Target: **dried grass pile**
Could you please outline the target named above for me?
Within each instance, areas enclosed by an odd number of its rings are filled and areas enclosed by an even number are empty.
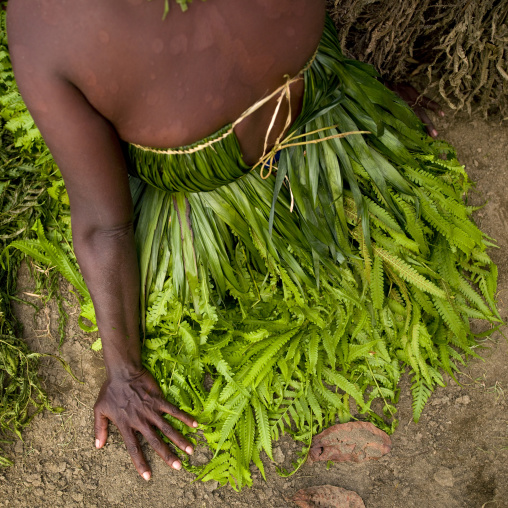
[[[388,79],[406,79],[418,75],[425,75],[428,79],[428,90],[434,89],[453,110],[480,111],[483,115],[498,114],[508,118],[508,0],[401,0],[397,2],[390,0],[329,0],[329,9],[338,28],[343,48],[354,57],[373,64]]]

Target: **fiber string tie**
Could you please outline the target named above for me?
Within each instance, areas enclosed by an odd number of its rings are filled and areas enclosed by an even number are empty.
[[[276,155],[280,150],[292,147],[313,144],[318,144],[330,140],[343,138],[350,135],[356,135],[371,134],[371,131],[351,131],[343,133],[337,133],[319,139],[294,142],[294,140],[302,138],[321,132],[338,128],[338,125],[334,125],[322,128],[296,136],[295,133],[289,135],[281,142],[277,142],[269,152],[262,156],[256,165],[250,170],[253,170],[262,165],[260,175],[262,179],[266,179],[271,175],[273,168],[277,169],[277,166],[275,165]],[[264,167],[269,166],[268,174],[264,176]]]
[[[263,157],[267,152],[268,148],[269,138],[275,124],[276,119],[279,114],[283,99],[286,98],[288,105],[288,113],[286,118],[285,125],[275,142],[274,147],[280,146],[282,136],[287,130],[290,127],[292,114],[291,107],[291,89],[290,91],[291,81],[288,75],[285,75],[286,83],[277,101],[277,105],[269,125],[264,142]],[[264,175],[265,164],[261,168],[260,175],[262,179],[267,179],[272,173],[273,165],[275,154],[269,160],[270,164],[268,173]],[[276,150],[276,153],[280,150]]]
[[[218,137],[198,145],[187,148],[163,149],[148,147],[134,143],[129,143],[133,146],[144,151],[168,155],[182,155],[195,153],[205,149],[223,140],[233,133],[235,127],[250,115],[258,110],[268,102],[279,95],[277,111],[280,109],[280,103],[286,92],[292,84],[302,79],[304,74],[312,65],[317,56],[319,48],[318,47],[306,66],[293,78],[289,79],[288,75],[285,74],[286,82],[269,95],[261,99],[247,109],[238,119],[234,121],[226,131]],[[273,123],[275,121],[272,117]]]

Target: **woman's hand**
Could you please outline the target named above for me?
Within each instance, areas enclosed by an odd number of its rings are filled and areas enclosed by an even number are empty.
[[[151,478],[151,471],[144,456],[135,432],[139,431],[160,456],[168,465],[177,470],[181,469],[181,463],[178,458],[156,432],[156,427],[177,446],[188,454],[193,454],[192,445],[162,417],[162,413],[168,413],[191,427],[197,427],[198,423],[193,418],[166,401],[158,385],[150,373],[144,368],[133,373],[125,374],[107,379],[101,389],[94,408],[96,447],[101,448],[105,445],[108,433],[108,420],[112,421],[118,428],[123,438],[132,460],[139,474],[147,481]]]
[[[392,83],[386,82],[385,85],[400,96],[413,110],[418,117],[425,125],[430,136],[435,138],[439,135],[428,115],[427,114],[426,110],[430,110],[442,117],[445,115],[438,103],[421,94],[412,86],[406,83]]]

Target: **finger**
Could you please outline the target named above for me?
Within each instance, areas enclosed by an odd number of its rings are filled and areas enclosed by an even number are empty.
[[[161,430],[164,435],[183,451],[192,456],[194,450],[191,443],[187,440],[162,417],[158,416],[153,420],[153,424]]]
[[[441,109],[440,105],[436,102],[425,96],[421,96],[418,101],[419,105],[423,106],[423,107],[432,111],[440,115],[440,116],[444,116],[444,112]]]
[[[164,461],[171,467],[177,470],[180,470],[182,466],[181,462],[175,454],[170,450],[168,446],[152,428],[146,427],[142,432],[142,433],[150,445]]]
[[[123,438],[125,444],[128,452],[135,467],[139,474],[147,481],[151,478],[151,471],[141,449],[139,442],[131,428],[123,430],[119,429]]]
[[[419,106],[414,108],[414,110],[419,119],[425,124],[428,133],[431,137],[436,138],[437,138],[438,134],[437,130],[435,129],[434,125],[425,111],[422,107]]]
[[[107,440],[108,432],[108,418],[96,407],[94,410],[94,423],[95,445],[97,449],[102,448],[105,444]]]
[[[161,398],[160,410],[176,418],[184,423],[190,427],[196,428],[198,425],[198,423],[193,417],[182,411],[172,404],[166,401],[165,399]]]

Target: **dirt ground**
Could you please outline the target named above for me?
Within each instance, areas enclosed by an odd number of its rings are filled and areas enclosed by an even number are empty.
[[[69,325],[66,340],[60,352],[84,384],[73,381],[55,361],[42,362],[41,375],[52,402],[65,406],[66,411],[60,415],[45,413],[37,417],[24,435],[24,442],[19,441],[8,450],[15,459],[15,466],[0,471],[0,506],[19,507],[65,506],[70,507],[170,507],[174,506],[213,507],[294,507],[290,499],[301,488],[326,484],[339,486],[358,492],[368,508],[425,507],[508,508],[508,343],[498,334],[485,343],[484,361],[473,361],[460,376],[461,386],[451,383],[445,388],[438,388],[426,408],[418,425],[412,422],[408,381],[404,382],[399,407],[400,426],[394,435],[392,452],[378,461],[365,464],[334,464],[327,470],[325,463],[306,464],[290,479],[278,477],[274,465],[267,463],[268,482],[256,474],[253,488],[237,493],[229,488],[217,488],[217,483],[192,483],[192,474],[170,470],[148,447],[144,447],[153,469],[153,479],[147,483],[137,475],[117,431],[111,428],[107,446],[99,452],[94,447],[92,406],[105,375],[100,353],[95,353],[89,348],[94,339],[80,332],[75,313]],[[438,120],[441,135],[455,145],[477,187],[471,194],[471,204],[488,203],[475,216],[482,229],[497,240],[500,248],[490,252],[499,267],[499,306],[502,317],[508,319],[508,127],[493,121],[487,122],[449,115],[448,119]],[[18,312],[24,323],[26,339],[35,351],[58,353],[55,309],[49,305],[34,318],[31,307],[20,306]],[[274,455],[277,461],[289,466],[296,449],[288,439],[276,446]],[[20,288],[21,293],[31,291],[30,280],[25,269]],[[192,461],[203,463],[208,458],[203,450],[198,449]],[[76,312],[69,303],[69,312]]]

